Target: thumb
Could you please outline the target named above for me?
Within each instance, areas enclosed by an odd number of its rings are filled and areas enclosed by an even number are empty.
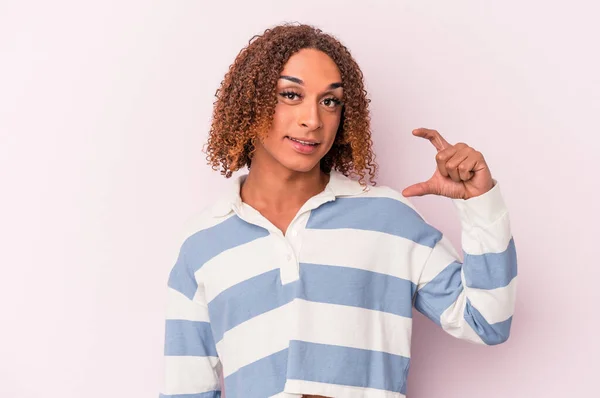
[[[421,183],[414,184],[406,188],[402,191],[402,195],[406,197],[422,196],[434,193],[431,188],[430,184],[427,182],[419,182]]]

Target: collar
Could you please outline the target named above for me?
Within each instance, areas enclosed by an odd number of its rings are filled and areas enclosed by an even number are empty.
[[[330,179],[323,192],[317,195],[322,195],[329,200],[334,200],[339,197],[346,196],[352,196],[360,194],[368,190],[368,186],[364,187],[357,181],[346,176],[340,172],[332,170],[330,174]],[[234,178],[232,183],[220,200],[213,205],[210,212],[213,217],[224,217],[230,214],[235,208],[239,209],[243,203],[240,194],[241,187],[248,175],[244,174]]]

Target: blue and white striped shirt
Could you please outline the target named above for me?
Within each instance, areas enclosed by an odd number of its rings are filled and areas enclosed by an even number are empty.
[[[285,235],[254,209],[241,201],[239,190],[245,176],[236,178],[231,194],[205,210],[193,234],[186,237],[169,278],[165,349],[165,383],[162,398],[213,398],[221,396],[221,377],[227,398],[299,398],[304,393],[340,398],[405,398],[410,359],[413,306],[452,336],[476,343],[491,345],[505,342],[509,334],[515,302],[517,263],[508,214],[498,183],[486,194],[467,200],[454,200],[462,227],[464,262],[441,232],[426,222],[407,199],[394,190],[384,186],[366,187],[334,170],[325,190],[307,201],[290,224]]]

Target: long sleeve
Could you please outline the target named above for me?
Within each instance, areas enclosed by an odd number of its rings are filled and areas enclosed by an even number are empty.
[[[189,242],[187,240],[182,246],[176,263],[170,273],[167,292],[167,307],[165,331],[164,358],[164,384],[160,398],[217,398],[221,396],[220,385],[221,365],[218,357],[209,319],[207,305],[205,301],[202,286],[199,287],[194,274],[186,262],[186,248]]]
[[[461,239],[464,258],[462,263],[454,248],[447,239],[438,230],[439,235],[424,265],[418,282],[414,304],[416,309],[443,328],[450,335],[476,343],[491,345],[500,344],[508,339],[515,305],[517,278],[517,259],[514,241],[511,233],[509,215],[497,182],[494,187],[485,194],[466,200],[454,200],[461,223]]]

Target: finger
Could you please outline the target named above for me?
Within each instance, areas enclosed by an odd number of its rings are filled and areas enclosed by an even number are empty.
[[[440,133],[435,130],[428,129],[424,128],[420,128],[413,130],[412,134],[416,136],[428,139],[434,146],[439,152],[451,146],[441,135]]]
[[[474,175],[475,174],[473,170],[475,167],[478,161],[476,158],[472,157],[467,157],[463,162],[459,164],[458,169],[459,175],[462,181],[467,181],[471,179]]]
[[[476,172],[486,168],[487,166],[483,155],[479,152],[473,149],[468,158],[461,163],[458,167],[460,176],[463,181],[468,181],[474,176]]]
[[[441,175],[445,177],[450,177],[446,166],[447,161],[457,152],[457,148],[451,147],[437,153],[435,157],[438,169],[440,171]]]
[[[456,182],[460,182],[463,181],[460,174],[459,170],[459,166],[471,155],[473,155],[474,150],[466,145],[467,144],[462,144],[461,149],[457,150],[455,154],[446,162],[445,167],[451,179]],[[463,168],[466,166],[462,166]]]
[[[402,191],[402,195],[406,197],[421,196],[434,193],[431,188],[430,184],[427,182],[421,182],[410,186],[406,188]]]
[[[453,146],[451,146],[437,153],[435,157],[439,172],[445,177],[449,177],[447,166],[447,162],[454,156],[455,156],[458,151],[463,149],[468,146],[464,143],[460,143]]]
[[[477,164],[477,160],[472,160],[468,159],[458,165],[458,176],[459,174],[461,180],[465,181],[469,181],[475,175],[475,171],[472,171],[476,164]]]

